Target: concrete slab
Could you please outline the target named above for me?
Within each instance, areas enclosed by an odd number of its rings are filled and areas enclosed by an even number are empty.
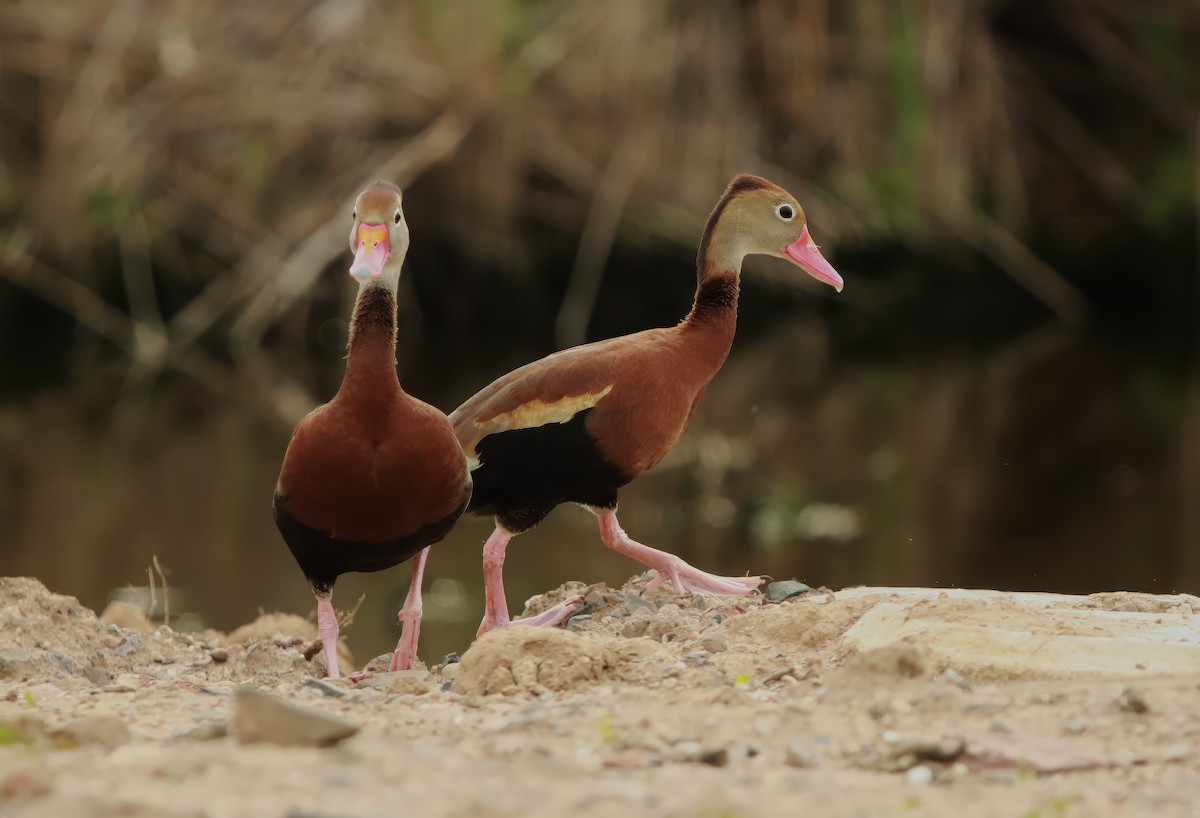
[[[1200,674],[1200,614],[1200,599],[1189,595],[1112,594],[1081,596],[960,589],[895,588],[853,588],[833,594],[837,600],[876,598],[880,600],[845,633],[842,646],[848,651],[866,651],[903,643],[922,647],[935,664],[949,666],[972,681],[1053,678]]]

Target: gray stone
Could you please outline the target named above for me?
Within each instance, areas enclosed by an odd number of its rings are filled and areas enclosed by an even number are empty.
[[[360,728],[321,712],[294,705],[268,693],[249,687],[239,687],[234,694],[234,714],[231,731],[239,743],[269,743],[287,746],[331,746],[356,734]]]
[[[779,603],[791,598],[799,596],[809,592],[812,590],[809,586],[801,582],[794,580],[785,580],[768,583],[766,591],[767,595],[769,601]]]
[[[0,652],[0,677],[20,677],[32,671],[32,657],[26,652],[19,650],[5,650]]]
[[[657,611],[657,606],[652,602],[636,594],[626,593],[619,593],[618,595],[624,603],[627,613],[631,615],[638,610],[647,610],[651,612]]]
[[[593,614],[575,614],[567,619],[565,625],[568,630],[575,630],[584,624],[593,620]]]
[[[111,682],[111,677],[109,673],[103,669],[93,666],[89,666],[84,669],[84,674],[88,680],[98,687],[103,687],[107,685]]]
[[[330,697],[337,698],[344,698],[350,695],[350,692],[329,681],[312,677],[305,677],[303,680],[303,685],[315,688],[323,694]]]
[[[78,671],[78,665],[72,658],[64,654],[57,652],[47,651],[44,655],[46,659],[59,667],[65,673],[73,675]]]

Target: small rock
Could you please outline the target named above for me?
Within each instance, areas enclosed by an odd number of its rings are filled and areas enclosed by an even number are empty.
[[[801,582],[794,580],[785,580],[768,583],[766,591],[768,600],[772,602],[780,603],[788,599],[802,595],[812,590],[809,586]]]
[[[593,620],[593,614],[577,614],[568,618],[565,623],[568,630],[576,630],[584,624]]]
[[[441,664],[444,667],[453,664],[459,663],[461,660],[459,654],[456,652],[452,652],[445,655]]]
[[[1063,729],[1066,734],[1077,735],[1086,731],[1086,725],[1078,722],[1072,722],[1066,724]]]
[[[946,668],[940,675],[941,679],[965,691],[970,691],[972,688],[971,684],[965,679],[953,668]]]
[[[69,656],[48,649],[43,655],[51,662],[58,665],[62,672],[74,675],[79,668],[78,664]]]
[[[262,742],[290,746],[330,746],[355,735],[360,728],[318,711],[302,708],[251,687],[242,687],[235,690],[232,734],[242,744]]]
[[[225,738],[228,734],[228,729],[227,725],[214,723],[209,723],[176,733],[177,737],[201,741],[215,740]]]
[[[923,765],[918,765],[909,769],[906,774],[906,779],[909,784],[921,786],[930,784],[933,780],[933,771],[929,766]]]
[[[811,768],[817,766],[817,762],[809,752],[807,747],[799,742],[790,742],[785,749],[785,763],[789,766],[804,769]]]
[[[452,680],[457,676],[461,667],[461,663],[456,662],[451,664],[445,665],[440,669],[440,674],[443,679]]]
[[[714,633],[703,636],[699,639],[698,644],[702,649],[710,653],[717,653],[726,651],[729,646],[725,637],[718,633]]]
[[[306,677],[302,680],[304,685],[315,688],[328,697],[343,698],[351,695],[348,691],[329,681],[312,677]]]
[[[19,650],[5,650],[0,652],[0,677],[23,677],[32,671],[32,657],[26,652]]]
[[[84,674],[86,678],[98,687],[103,687],[107,685],[111,682],[111,677],[109,673],[101,668],[93,666],[87,666],[84,670]]]
[[[645,635],[650,625],[650,618],[630,618],[626,623],[621,632],[621,635],[626,638],[637,638]]]
[[[631,615],[640,610],[647,610],[651,612],[657,611],[657,606],[652,602],[636,594],[624,593],[619,593],[618,595],[624,603],[627,613]]]
[[[1120,710],[1131,713],[1142,714],[1148,712],[1149,707],[1144,695],[1140,689],[1132,687],[1126,687],[1115,701]]]
[[[705,748],[700,743],[693,741],[682,741],[674,747],[674,756],[676,760],[691,763],[699,763],[719,767],[724,766],[728,763],[729,757],[728,751],[724,748]]]
[[[154,662],[158,664],[165,665],[170,665],[175,663],[176,659],[172,657],[161,656],[154,658]]]
[[[688,654],[683,657],[683,661],[685,665],[693,667],[698,667],[710,665],[709,653],[703,651],[699,651]]]
[[[209,654],[210,659],[215,663],[223,663],[228,661],[229,655],[228,650],[222,647],[218,647],[211,650]]]
[[[116,648],[114,652],[118,655],[128,655],[136,652],[136,647],[132,644],[123,644]]]

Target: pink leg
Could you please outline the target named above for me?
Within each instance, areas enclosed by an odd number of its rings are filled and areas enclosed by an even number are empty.
[[[566,619],[583,604],[580,596],[573,596],[561,602],[544,612],[535,616],[516,620],[510,620],[503,583],[503,564],[507,545],[514,535],[499,525],[484,545],[485,615],[477,632],[477,636],[489,631],[515,624],[531,626],[556,626]]]
[[[498,524],[494,531],[485,543],[483,551],[483,566],[485,585],[485,615],[477,632],[477,636],[491,630],[507,626],[510,622],[503,582],[503,565],[507,546],[513,535]]]
[[[331,602],[331,594],[317,594],[317,616],[318,632],[322,642],[327,665],[328,679],[339,679],[341,675],[338,661],[337,648],[339,629],[335,611]]]
[[[763,577],[723,577],[707,573],[693,567],[678,557],[646,546],[631,539],[620,526],[614,510],[602,509],[592,509],[598,518],[602,540],[611,549],[657,571],[659,575],[647,584],[645,591],[651,591],[666,580],[670,580],[677,594],[688,594],[694,591],[721,595],[740,596],[751,596],[763,581]]]
[[[410,587],[405,604],[398,617],[402,622],[402,634],[392,659],[390,671],[411,670],[415,665],[422,615],[423,615],[422,592],[423,574],[430,547],[426,547],[417,555],[414,565]]]

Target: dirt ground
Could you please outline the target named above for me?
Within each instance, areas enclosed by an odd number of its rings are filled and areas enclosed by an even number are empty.
[[[1061,817],[1200,815],[1200,612],[1200,599],[1111,593],[1089,597],[872,589],[818,590],[778,603],[711,598],[676,599],[668,590],[642,596],[640,576],[621,590],[572,584],[530,601],[531,612],[570,593],[585,593],[589,608],[566,629],[513,628],[485,636],[445,668],[374,677],[363,684],[322,682],[319,653],[307,661],[315,628],[299,617],[272,614],[232,634],[182,634],[148,624],[135,610],[110,610],[101,617],[30,578],[0,579],[0,815],[45,818],[65,816],[237,816],[309,818],[375,818],[379,816],[690,816],[720,818],[751,815]],[[313,710],[337,721],[311,724]]]

